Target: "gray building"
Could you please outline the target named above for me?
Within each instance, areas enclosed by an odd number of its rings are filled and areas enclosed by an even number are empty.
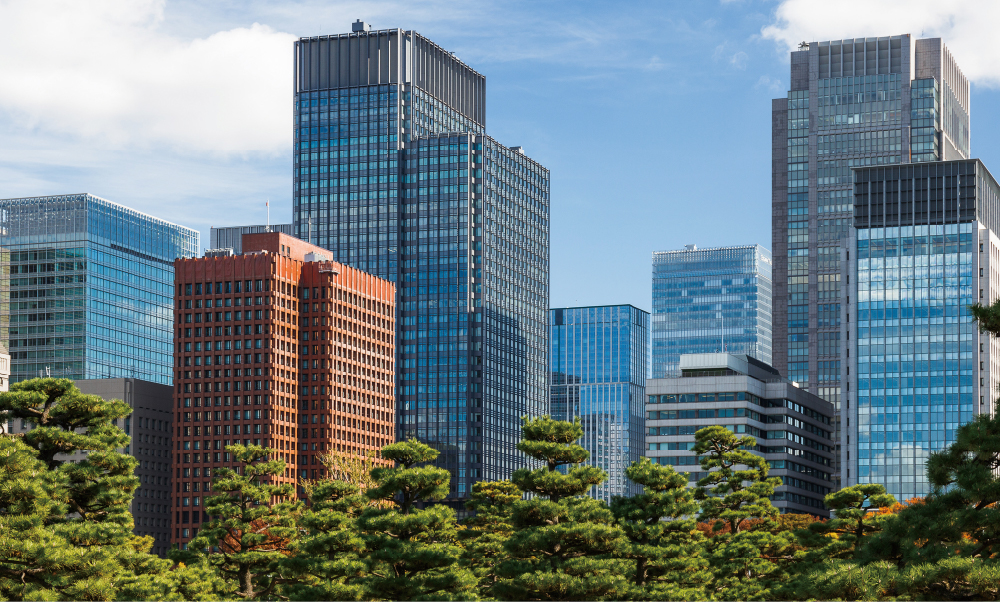
[[[808,513],[823,517],[829,516],[822,499],[833,489],[832,470],[834,455],[832,433],[833,405],[781,378],[775,369],[749,356],[716,353],[683,355],[680,362],[681,375],[675,378],[647,380],[647,455],[653,462],[673,466],[680,472],[689,472],[692,483],[705,476],[692,450],[697,430],[719,424],[740,435],[752,435],[758,442],[752,451],[763,456],[771,466],[769,476],[782,478],[772,502],[783,513]]]
[[[47,375],[74,379],[118,377],[134,377],[164,384],[173,383],[173,260],[198,253],[198,232],[88,194],[0,199],[0,241],[5,265],[0,281],[0,292],[6,307],[0,321],[0,340],[10,349],[12,382]]]
[[[964,158],[970,157],[970,85],[941,39],[915,39],[908,34],[875,38],[862,38],[806,43],[791,55],[790,89],[786,97],[772,101],[772,243],[774,255],[774,366],[785,376],[839,407],[843,387],[841,377],[841,281],[840,244],[852,228],[853,198],[851,169]]]
[[[854,228],[843,246],[844,269],[842,378],[844,382],[842,463],[844,484],[879,483],[900,500],[926,496],[931,492],[924,467],[928,456],[955,442],[955,428],[981,414],[993,414],[1000,380],[1000,345],[972,321],[967,307],[975,303],[990,304],[1000,299],[1000,187],[982,163],[975,159],[855,169]]]
[[[242,254],[242,235],[267,232],[280,232],[293,236],[293,224],[273,224],[271,225],[258,225],[223,227],[212,227],[210,231],[210,250],[232,249],[235,255]]]
[[[133,411],[129,416],[119,420],[118,424],[131,438],[131,444],[119,452],[131,455],[139,462],[134,474],[141,480],[130,509],[134,519],[134,534],[142,536],[153,536],[154,542],[151,552],[164,557],[170,548],[170,503],[172,431],[172,386],[128,378],[76,380],[76,384],[82,393],[99,396],[107,400],[119,399],[125,402]],[[11,433],[22,433],[33,427],[29,422],[22,420],[11,425]]]
[[[485,78],[450,53],[416,32],[396,29],[373,31],[358,21],[352,33],[300,39],[295,45],[294,235],[331,251],[334,260],[398,283],[397,410],[399,437],[416,437],[442,452],[436,463],[452,472],[452,499],[466,497],[475,481],[505,479],[525,461],[515,447],[520,437],[521,417],[548,413],[549,172],[517,147],[506,147],[485,134]]]
[[[584,431],[580,444],[591,453],[587,463],[602,468],[608,475],[608,481],[590,490],[591,496],[609,503],[614,496],[633,496],[642,489],[626,477],[625,470],[644,456],[644,410],[649,314],[630,305],[607,306],[551,309],[550,314],[551,346],[551,414],[554,419],[571,421],[579,417]]]
[[[682,250],[653,252],[652,260],[652,378],[672,377],[678,374],[680,356],[684,354],[723,352],[749,355],[765,363],[770,363],[772,358],[772,260],[770,252],[760,245],[748,245],[700,249],[695,245],[688,245]]]

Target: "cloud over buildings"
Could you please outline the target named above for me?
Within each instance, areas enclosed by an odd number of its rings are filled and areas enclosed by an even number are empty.
[[[35,0],[0,3],[0,68],[0,109],[18,129],[73,137],[111,147],[166,147],[182,151],[235,153],[286,151],[291,141],[292,34],[279,32],[258,23],[217,32],[199,39],[184,39],[163,32],[165,0]]]
[[[1000,3],[971,0],[951,0],[945,3],[938,0],[842,0],[835,2],[817,2],[813,0],[783,0],[775,10],[775,21],[762,29],[762,37],[779,42],[781,52],[795,49],[800,42],[859,37],[889,36],[909,33],[916,37],[942,37],[966,75],[976,84],[994,87],[1000,86],[1000,46],[994,43],[995,24],[1000,18]]]

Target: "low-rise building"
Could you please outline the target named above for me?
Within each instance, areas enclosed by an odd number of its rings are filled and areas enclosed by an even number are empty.
[[[647,456],[659,464],[675,466],[679,472],[689,472],[692,483],[705,476],[700,467],[698,456],[692,451],[697,430],[714,425],[723,426],[740,435],[753,435],[758,442],[752,451],[763,456],[771,466],[770,475],[783,480],[771,501],[784,513],[806,513],[824,517],[829,516],[822,499],[833,489],[832,474],[834,448],[832,423],[835,410],[831,404],[782,378],[774,368],[749,356],[723,353],[681,355],[680,359],[681,377],[647,380]]]

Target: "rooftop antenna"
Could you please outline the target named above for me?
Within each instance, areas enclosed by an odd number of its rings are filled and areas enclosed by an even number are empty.
[[[310,216],[307,221],[307,241],[311,243],[311,216]]]
[[[270,226],[269,215],[269,198],[268,198],[265,204],[266,208],[266,221],[265,232],[271,232]]]

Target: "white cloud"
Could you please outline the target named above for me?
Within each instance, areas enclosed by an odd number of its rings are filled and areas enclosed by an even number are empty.
[[[817,41],[856,37],[896,35],[908,33],[915,37],[942,37],[964,72],[975,83],[993,87],[1000,86],[1000,46],[995,43],[995,25],[1000,19],[1000,3],[975,0],[844,0],[833,2],[817,2],[813,0],[784,0],[776,9],[774,23],[761,29],[763,37],[774,40],[783,46],[782,51],[795,49],[800,41]]]
[[[0,99],[0,107],[19,127],[42,133],[68,135],[114,147],[167,147],[182,151],[238,152],[287,150],[291,140],[292,44],[296,37],[256,23],[191,40],[169,35],[159,29],[164,17],[165,0],[31,0],[0,3]]]
[[[749,58],[748,54],[742,51],[738,51],[731,56],[729,60],[730,64],[737,69],[745,70],[748,62]]]
[[[764,89],[774,93],[778,93],[784,91],[784,87],[782,85],[780,80],[776,78],[773,78],[767,75],[761,75],[752,88],[756,90]]]

